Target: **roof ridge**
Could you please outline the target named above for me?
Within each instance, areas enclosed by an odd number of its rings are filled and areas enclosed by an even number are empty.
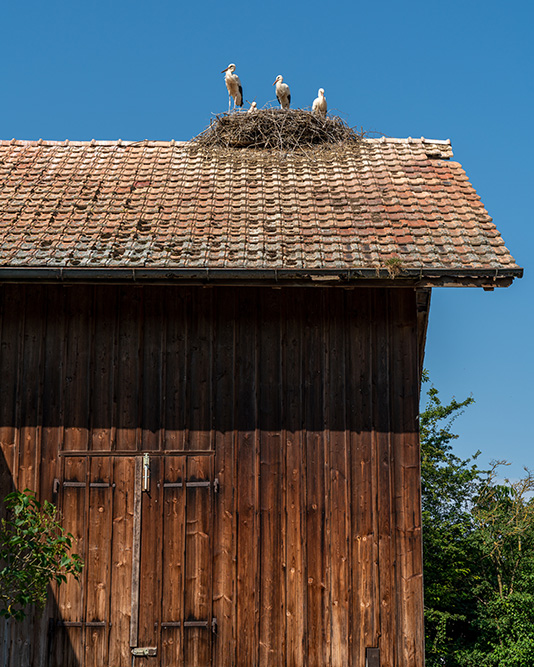
[[[14,138],[10,140],[0,140],[0,146],[18,145],[23,146],[124,146],[136,146],[134,145],[155,147],[180,146],[190,143],[188,141],[166,140],[150,140],[126,141],[121,139],[115,140],[94,140],[96,139],[82,141],[72,140],[45,140],[41,139],[37,140],[22,140]]]
[[[133,146],[137,145],[142,146],[159,147],[178,146],[188,145],[191,141],[179,140],[148,140],[148,139],[133,141],[119,139],[115,140],[86,140],[82,141],[65,139],[67,140],[23,140],[14,138],[10,140],[0,140],[0,146],[18,145],[23,146],[129,146]],[[381,136],[383,137],[363,137],[363,141],[373,143],[397,143],[420,144],[428,144],[451,145],[451,139],[429,139],[424,137],[416,138],[409,137],[405,138],[400,138]]]
[[[404,143],[415,144],[419,143],[428,144],[451,145],[451,139],[430,139],[423,136],[419,138],[414,138],[410,137],[404,138],[397,138],[391,137],[384,136],[380,137],[364,137],[363,141],[383,143],[389,142],[394,143]]]

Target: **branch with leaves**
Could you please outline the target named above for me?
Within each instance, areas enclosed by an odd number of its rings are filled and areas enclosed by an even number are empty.
[[[492,466],[487,478],[474,501],[472,514],[485,558],[489,559],[497,577],[499,596],[503,599],[514,592],[514,583],[522,559],[528,555],[523,547],[524,538],[531,533],[534,522],[534,502],[531,497],[534,492],[534,474],[525,467],[526,476],[513,482],[506,478],[502,484],[498,482],[499,469],[508,463],[504,461],[495,461]]]
[[[0,615],[20,620],[26,616],[28,606],[35,604],[41,607],[46,603],[48,584],[55,582],[59,585],[65,582],[70,574],[78,579],[84,563],[78,554],[70,554],[74,538],[61,527],[59,514],[55,506],[46,500],[41,504],[28,488],[24,492],[16,491],[7,495],[4,500],[8,516],[0,522]]]

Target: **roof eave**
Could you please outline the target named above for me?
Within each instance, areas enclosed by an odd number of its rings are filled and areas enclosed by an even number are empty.
[[[514,279],[523,277],[523,268],[470,269],[422,268],[358,268],[300,269],[282,268],[211,268],[127,267],[11,267],[0,267],[0,282],[21,283],[31,282],[72,284],[77,283],[194,284],[200,285],[231,284],[251,285],[255,284],[333,286],[369,286],[386,285],[392,287],[412,286],[416,288],[446,286],[480,287],[487,289],[510,286]]]

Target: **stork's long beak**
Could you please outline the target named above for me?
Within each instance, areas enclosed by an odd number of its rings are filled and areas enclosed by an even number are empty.
[[[226,72],[229,68],[228,66],[227,68],[226,68],[220,72],[222,73]]]
[[[277,80],[275,80],[272,85],[274,86],[277,82]]]

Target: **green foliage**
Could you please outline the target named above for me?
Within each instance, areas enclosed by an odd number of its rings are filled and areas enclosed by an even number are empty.
[[[458,648],[459,639],[473,633],[469,620],[472,616],[474,603],[472,592],[473,561],[470,540],[473,523],[469,510],[470,500],[478,488],[480,472],[471,459],[463,460],[454,455],[451,444],[458,436],[451,431],[454,422],[466,407],[473,403],[472,397],[461,401],[454,399],[447,405],[443,405],[435,388],[430,386],[426,408],[420,415],[424,562],[425,602],[425,628],[427,661],[428,665],[459,664],[451,660]]]
[[[534,489],[534,479],[528,469],[524,478],[515,482],[499,482],[498,474],[505,462],[497,462],[490,471],[481,471],[471,459],[461,460],[453,452],[451,443],[457,438],[452,429],[455,420],[473,401],[472,397],[442,405],[436,388],[432,387],[427,392],[428,400],[426,408],[420,415],[422,462],[422,479],[426,655],[428,667],[502,667],[534,665],[534,501],[531,496]]]
[[[71,574],[78,578],[83,566],[81,558],[76,554],[69,555],[72,545],[73,536],[65,531],[60,525],[58,513],[54,505],[47,501],[41,504],[29,489],[22,492],[16,491],[7,495],[4,500],[7,510],[7,518],[2,520],[0,526],[0,615],[21,621],[26,615],[26,608],[34,603],[42,607],[46,600],[48,584],[54,581],[60,585],[66,581],[67,575]]]

